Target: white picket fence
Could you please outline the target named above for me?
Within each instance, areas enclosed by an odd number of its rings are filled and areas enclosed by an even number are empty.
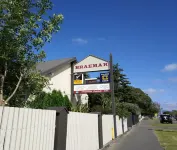
[[[54,148],[54,139],[55,129],[56,111],[50,110],[29,109],[25,108],[4,107],[0,107],[0,150],[53,150]]]
[[[25,108],[4,107],[0,107],[0,150],[53,150],[54,148],[55,125],[56,117],[56,111],[52,110],[29,109]],[[83,113],[73,112],[69,112],[68,116],[67,129],[66,150],[98,150],[99,148],[98,121],[98,114]],[[102,118],[103,146],[104,145],[111,141],[113,136],[114,130],[113,115],[103,115]],[[116,115],[117,131],[117,136],[123,134],[122,129],[122,120]],[[124,131],[127,132],[127,119],[124,119]]]
[[[83,113],[73,112],[69,112],[68,116],[67,129],[67,135],[66,150],[97,150],[99,149],[99,145],[98,126],[98,115],[96,114]],[[114,133],[114,126],[113,119],[113,115],[103,115],[102,118],[102,122],[103,142],[103,146],[112,140],[112,133]],[[122,134],[123,134],[122,129],[122,120],[117,116],[116,115],[117,127],[117,134],[118,136]],[[124,119],[124,130],[126,133],[127,129],[127,119]]]
[[[69,112],[68,116],[67,131],[67,135],[66,150],[98,150],[99,148],[98,129],[98,115],[96,114],[81,113],[75,112]]]

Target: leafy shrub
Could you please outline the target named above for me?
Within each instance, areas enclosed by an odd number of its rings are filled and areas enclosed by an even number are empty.
[[[68,97],[67,95],[63,95],[61,92],[61,91],[54,90],[50,93],[42,92],[40,94],[36,95],[34,100],[30,101],[27,102],[26,106],[32,108],[45,109],[51,107],[55,107],[59,106],[57,107],[63,106],[67,108],[69,111],[71,108],[71,102],[70,102]]]
[[[82,104],[78,103],[76,106],[72,106],[71,109],[71,111],[76,112],[86,113],[89,112],[89,108],[88,108],[87,104]]]

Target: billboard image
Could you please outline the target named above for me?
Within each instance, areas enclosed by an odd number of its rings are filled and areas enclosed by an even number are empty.
[[[110,81],[110,73],[100,73],[100,82],[103,83],[109,83]]]
[[[74,77],[74,84],[83,84],[83,74],[75,74]]]

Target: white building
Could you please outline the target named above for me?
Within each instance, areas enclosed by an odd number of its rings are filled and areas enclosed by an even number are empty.
[[[74,87],[72,82],[73,82],[73,74],[74,65],[78,62],[77,61],[75,57],[72,58],[68,58],[56,60],[48,61],[40,63],[37,65],[37,69],[44,75],[50,78],[49,87],[46,87],[43,91],[50,92],[55,89],[56,90],[60,90],[65,96],[66,94],[71,101],[71,98],[73,103],[74,103],[79,100],[83,103],[83,104],[88,103],[88,96],[89,95],[85,94],[74,96],[73,91]]]

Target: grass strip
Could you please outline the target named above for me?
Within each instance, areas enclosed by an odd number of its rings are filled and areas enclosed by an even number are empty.
[[[167,131],[159,130],[155,130],[155,133],[158,139],[158,142],[159,140],[161,146],[166,150],[177,150],[177,131]]]

